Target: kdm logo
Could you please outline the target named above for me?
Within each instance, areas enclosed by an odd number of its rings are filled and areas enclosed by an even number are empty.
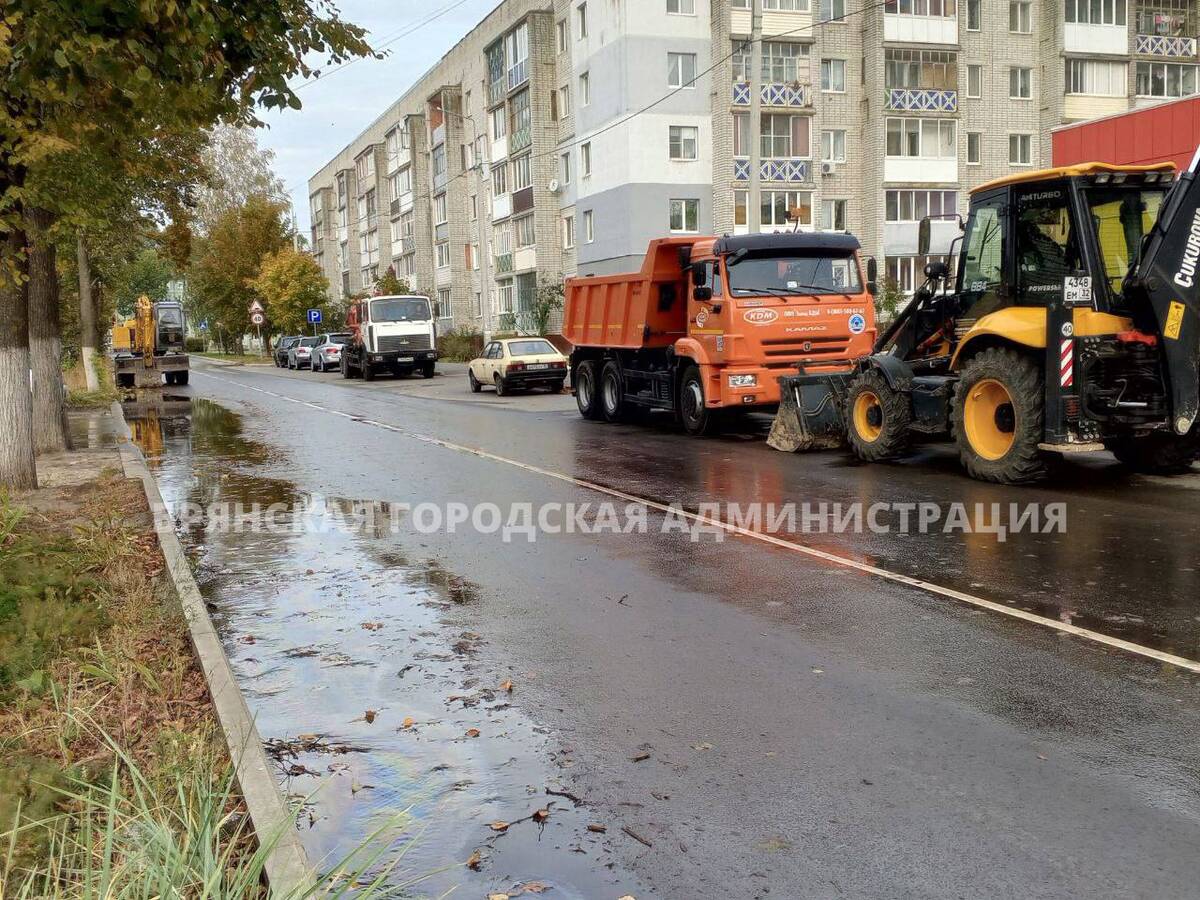
[[[778,314],[775,310],[767,308],[750,309],[744,313],[744,320],[755,325],[766,325],[772,323],[777,320]]]

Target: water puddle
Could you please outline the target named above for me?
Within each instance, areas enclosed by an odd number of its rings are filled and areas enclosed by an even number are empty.
[[[176,520],[218,630],[284,788],[300,805],[299,829],[313,860],[334,860],[372,836],[403,855],[392,880],[413,883],[413,895],[439,896],[454,887],[462,897],[528,893],[543,887],[554,897],[599,898],[649,894],[614,866],[604,833],[555,777],[572,764],[568,747],[514,705],[521,671],[495,671],[479,660],[485,642],[486,600],[478,588],[406,544],[405,529],[346,530],[347,516],[368,509],[376,522],[391,523],[389,505],[316,495],[255,472],[272,457],[268,449],[242,437],[239,416],[212,402],[198,399],[165,408],[127,410],[127,418]],[[237,517],[256,506],[273,510],[268,529]]]

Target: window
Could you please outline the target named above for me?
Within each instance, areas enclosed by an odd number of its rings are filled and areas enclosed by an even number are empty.
[[[531,124],[531,115],[529,89],[525,89],[513,96],[510,102],[509,121],[509,129],[514,141],[522,134],[528,135]]]
[[[808,12],[810,7],[809,0],[764,0],[763,5],[764,10],[771,11],[789,11]],[[733,8],[750,9],[750,0],[733,0],[732,4]]]
[[[581,107],[587,107],[590,103],[591,96],[590,93],[590,74],[586,72],[579,75],[579,83],[580,103]]]
[[[762,129],[760,154],[765,158],[809,158],[811,154],[810,141],[811,117],[780,114],[762,114]],[[749,116],[745,114],[734,114],[734,156],[739,157],[749,157]]]
[[[762,62],[761,73],[762,81],[768,83],[789,83],[793,82],[810,83],[811,73],[809,58],[810,50],[809,45],[791,42],[765,41],[762,44]],[[748,42],[739,42],[735,45],[732,60],[734,82],[746,82],[751,80],[750,60],[752,48]]]
[[[982,136],[980,132],[967,132],[967,165],[981,165],[981,138]]]
[[[846,200],[842,199],[822,200],[822,206],[821,229],[828,231],[843,231],[847,230],[846,221]]]
[[[566,18],[556,21],[557,53],[566,53],[568,40],[568,24]]]
[[[400,233],[402,238],[412,239],[414,232],[414,214],[410,212],[403,215],[400,220]]]
[[[529,46],[528,23],[521,23],[515,30],[508,34],[505,41],[508,66],[508,88],[511,90],[528,80],[529,68],[528,64]]]
[[[450,250],[448,241],[439,242],[435,245],[436,257],[436,266],[440,269],[450,267]]]
[[[668,88],[686,88],[693,87],[696,77],[697,56],[693,53],[680,53],[668,52]]]
[[[844,163],[846,158],[845,144],[846,140],[846,130],[826,130],[821,132],[821,160],[827,162]]]
[[[1178,97],[1189,96],[1197,93],[1197,66],[1183,64],[1165,63],[1137,62],[1135,83],[1137,97]]]
[[[397,129],[393,129],[386,134],[385,139],[385,152],[389,168],[397,161],[401,148],[400,143],[400,138],[401,132]]]
[[[452,308],[451,291],[448,289],[438,289],[434,313],[439,318],[452,318]]]
[[[760,223],[763,228],[784,229],[798,223],[801,227],[811,227],[813,223],[812,194],[806,191],[765,191],[761,193]],[[748,198],[748,191],[735,191],[735,225],[744,226],[748,224],[747,212]]]
[[[358,158],[356,162],[356,173],[360,182],[366,180],[374,175],[375,169],[374,153],[370,152]]]
[[[981,28],[981,4],[982,0],[967,0],[967,18],[966,29],[969,31],[979,31]]]
[[[669,155],[671,160],[696,160],[698,156],[698,127],[692,126],[669,126]]]
[[[573,249],[575,245],[575,220],[573,215],[565,215],[562,220],[562,231],[563,249],[568,250]]]
[[[1123,63],[1097,60],[1067,59],[1066,64],[1066,94],[1119,97],[1127,96],[1127,66]]]
[[[571,108],[571,92],[568,85],[564,85],[557,90],[558,120],[564,120],[569,117]]]
[[[592,147],[591,142],[586,142],[580,146],[581,166],[582,176],[589,177],[592,173]]]
[[[951,261],[950,257],[932,256],[908,256],[906,257],[888,257],[885,262],[885,269],[887,278],[896,283],[904,294],[911,295],[914,291],[924,280],[924,268],[930,262],[941,261],[950,265]],[[951,284],[947,281],[942,290],[943,294],[948,292]]]
[[[571,156],[569,151],[561,154],[560,159],[560,169],[561,181],[564,186],[570,184],[572,175]]]
[[[475,318],[482,318],[482,308],[481,291],[475,291],[473,297],[472,311]]]
[[[956,121],[947,119],[887,118],[886,123],[886,155],[890,157],[913,157],[933,159],[948,159],[956,157]]]
[[[956,0],[885,0],[884,9],[885,13],[893,15],[897,14],[904,15],[949,17],[953,18],[956,14]]]
[[[1009,32],[1028,34],[1032,32],[1032,0],[1010,0],[1009,7]],[[1094,3],[1099,0],[1090,0]]]
[[[592,210],[586,210],[583,215],[585,238],[586,243],[593,243],[595,238],[594,225],[594,216]]]
[[[504,256],[512,253],[512,231],[509,223],[506,222],[494,227],[493,232],[493,245],[496,256]]]
[[[479,267],[478,264],[478,247],[474,244],[465,244],[465,260],[467,271],[477,271]]]
[[[528,215],[516,220],[514,224],[515,236],[515,244],[518,249],[533,246],[536,242],[536,234],[533,215]]]
[[[431,166],[432,172],[434,179],[446,176],[446,166],[447,162],[446,155],[446,150],[444,145],[439,145],[432,150],[431,155]]]
[[[1065,0],[1065,22],[1083,24],[1126,26],[1127,7],[1126,0],[1072,0]]]
[[[967,65],[967,87],[966,96],[969,98],[982,98],[982,65],[975,64]]]
[[[682,15],[695,15],[695,0],[667,0],[666,7],[667,14]]]
[[[508,193],[507,180],[507,166],[502,163],[496,165],[492,167],[493,196],[497,197]]]
[[[1144,35],[1183,37],[1194,36],[1196,32],[1195,20],[1191,10],[1192,5],[1191,0],[1144,0],[1137,4],[1136,19],[1136,33]]]
[[[821,0],[819,9],[820,21],[825,22],[837,21],[844,18],[846,13],[846,5],[845,0]]]
[[[439,225],[448,221],[447,202],[447,195],[443,193],[434,197],[434,216],[435,224]]]
[[[492,140],[498,141],[507,135],[507,121],[505,107],[500,106],[490,112]]]
[[[955,90],[958,86],[957,54],[946,51],[896,49],[885,49],[885,88],[892,89]]]
[[[587,2],[578,5],[577,10],[577,38],[581,40],[588,38]]]
[[[844,92],[846,88],[845,78],[846,74],[845,70],[846,64],[844,59],[822,59],[820,65],[820,87],[823,92]]]
[[[1032,165],[1032,136],[1028,134],[1010,134],[1009,139],[1009,164],[1014,165],[1027,166]]]
[[[699,233],[699,199],[671,199],[670,204],[669,228],[672,233]]]
[[[1031,69],[1026,67],[1009,67],[1009,99],[1030,99],[1032,95],[1031,82]]]
[[[512,190],[515,192],[528,188],[532,186],[532,169],[531,162],[532,156],[528,153],[512,161]]]
[[[951,215],[957,212],[957,201],[958,195],[956,191],[901,189],[903,190],[886,190],[885,195],[885,220],[890,223],[909,223],[918,222],[927,216]]]
[[[997,289],[1003,280],[1004,240],[1004,218],[999,200],[976,207],[971,215],[964,243],[966,258],[963,268],[962,288],[966,293],[975,295],[998,294]]]

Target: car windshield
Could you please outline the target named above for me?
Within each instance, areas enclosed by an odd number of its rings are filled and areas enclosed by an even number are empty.
[[[394,322],[427,321],[431,318],[429,302],[424,298],[397,298],[376,300],[371,302],[371,322]]]
[[[749,296],[759,294],[796,295],[830,293],[859,293],[861,288],[858,269],[853,256],[835,256],[815,254],[763,255],[749,254],[740,258],[731,258],[729,265],[729,287],[733,296]]]
[[[558,352],[548,341],[540,340],[526,340],[524,341],[513,341],[508,343],[508,347],[510,355],[515,356],[538,355],[554,354]]]
[[[311,348],[317,344],[319,339],[315,337],[303,338],[299,343],[299,346]]]
[[[341,333],[337,334],[329,335],[329,342],[340,344],[350,340],[353,336],[349,333]]]
[[[1086,190],[1087,200],[1095,226],[1106,278],[1113,293],[1120,294],[1123,281],[1131,269],[1140,259],[1142,239],[1153,227],[1165,196],[1165,190],[1112,187],[1098,188]]]
[[[182,325],[182,318],[180,310],[173,308],[159,309],[159,324],[164,325],[178,327]]]

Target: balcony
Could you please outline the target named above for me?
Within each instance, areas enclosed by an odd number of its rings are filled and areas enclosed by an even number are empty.
[[[522,85],[528,81],[529,73],[528,58],[517,63],[509,69],[507,76],[507,82],[508,90],[511,91]]]
[[[1126,55],[1128,51],[1128,31],[1126,25],[1114,25],[1066,22],[1064,29],[1064,51],[1092,54],[1103,54]]]
[[[812,89],[810,84],[769,82],[761,85],[761,101],[764,106],[794,108],[806,108],[812,106]],[[733,82],[732,89],[732,105],[742,107],[749,107],[751,100],[751,89],[750,82]]]
[[[958,180],[958,161],[956,157],[895,157],[889,156],[884,159],[884,181],[888,183],[909,184],[955,184]]]
[[[791,158],[765,158],[761,160],[760,175],[762,181],[791,183],[811,182],[811,160]],[[735,158],[733,166],[735,181],[750,181],[750,160],[743,158]]]
[[[1197,39],[1190,37],[1171,36],[1144,34],[1137,34],[1135,38],[1135,53],[1143,55],[1151,55],[1175,58],[1194,58],[1197,54]]]
[[[763,10],[763,37],[768,39],[775,36],[786,35],[790,37],[811,37],[813,17],[809,11],[773,10]],[[731,32],[737,35],[751,35],[751,11],[747,8],[733,8],[731,12]]]
[[[947,45],[953,45],[959,42],[957,18],[952,16],[924,16],[888,13],[885,9],[884,22],[884,40],[908,43],[929,43]]]
[[[527,127],[512,133],[509,143],[509,153],[515,153],[530,146],[532,141],[531,134],[531,128]]]
[[[508,154],[508,138],[505,136],[491,142],[491,162],[497,163],[507,158]]]
[[[397,217],[400,213],[400,202],[399,197],[390,201],[389,206],[389,215],[392,217]]]
[[[537,267],[536,251],[535,247],[531,246],[515,250],[512,259],[512,269],[515,271],[524,272],[533,270]]]
[[[504,77],[490,83],[488,89],[488,106],[494,106],[504,101],[507,93],[507,86]]]
[[[495,268],[497,274],[501,274],[512,273],[514,266],[513,254],[509,253],[499,255],[495,257]]]
[[[891,88],[887,90],[885,109],[898,111],[955,113],[958,107],[958,96],[956,90],[936,89]]]
[[[512,199],[510,194],[503,194],[493,198],[492,203],[492,220],[497,221],[508,218],[512,213]]]
[[[409,254],[415,252],[416,248],[415,239],[414,237],[404,237],[401,241],[401,250],[402,254]]]

